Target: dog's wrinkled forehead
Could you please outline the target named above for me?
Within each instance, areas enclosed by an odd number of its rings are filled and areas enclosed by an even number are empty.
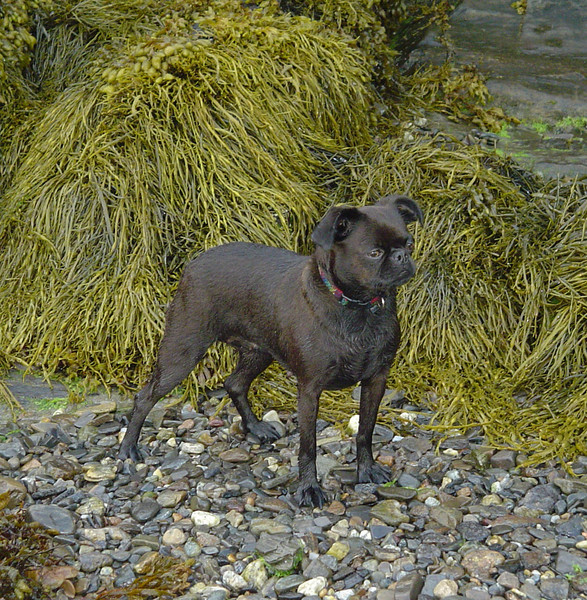
[[[406,225],[417,220],[422,221],[422,213],[417,203],[408,197],[392,195],[384,197],[375,204],[358,208],[340,205],[332,207],[316,227],[312,235],[312,239],[316,245],[326,250],[330,250],[334,244],[342,243],[349,238],[370,234],[372,239],[373,233],[379,238],[394,234],[401,237],[407,233]]]

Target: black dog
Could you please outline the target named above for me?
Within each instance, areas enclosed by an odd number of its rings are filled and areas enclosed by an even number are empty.
[[[232,243],[214,248],[202,254],[188,264],[167,314],[166,324],[155,369],[149,381],[137,395],[127,431],[120,448],[119,457],[139,460],[137,442],[145,418],[157,401],[171,391],[187,377],[212,343],[219,340],[235,347],[240,354],[236,370],[226,379],[225,387],[242,418],[243,429],[254,434],[262,441],[275,440],[280,436],[271,425],[257,419],[251,410],[247,396],[252,381],[273,362],[277,361],[296,376],[298,385],[298,414],[300,435],[298,500],[300,504],[322,506],[326,498],[316,479],[316,423],[320,394],[324,389],[341,389],[361,381],[360,424],[357,439],[357,473],[359,482],[385,482],[391,475],[373,460],[372,436],[389,369],[400,340],[400,330],[396,314],[396,288],[413,276],[416,268],[412,259],[413,239],[405,226],[412,221],[422,221],[422,211],[412,199],[400,196],[387,196],[374,205],[363,207],[336,206],[331,208],[313,232],[312,239],[316,246],[315,254],[307,257],[283,249],[248,243]]]

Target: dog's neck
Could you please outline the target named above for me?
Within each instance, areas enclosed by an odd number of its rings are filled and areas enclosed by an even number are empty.
[[[333,283],[329,278],[325,270],[320,266],[318,266],[318,271],[323,282],[326,287],[339,302],[340,304],[344,306],[365,307],[374,312],[385,306],[385,299],[380,296],[376,296],[367,301],[362,301],[351,298],[344,294],[342,290]]]

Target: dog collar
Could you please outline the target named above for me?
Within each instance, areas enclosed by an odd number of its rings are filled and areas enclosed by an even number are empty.
[[[382,296],[377,296],[368,301],[360,301],[349,297],[344,294],[341,289],[332,283],[328,278],[324,270],[319,266],[319,273],[322,280],[326,287],[343,306],[349,305],[349,304],[357,306],[367,306],[372,312],[376,312],[379,308],[383,308],[385,304],[385,300]]]

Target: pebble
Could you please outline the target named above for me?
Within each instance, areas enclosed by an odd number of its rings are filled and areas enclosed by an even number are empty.
[[[191,513],[191,519],[194,524],[198,526],[215,527],[220,524],[221,519],[219,515],[204,511],[197,510]]]
[[[305,596],[315,596],[319,594],[326,587],[327,583],[326,577],[318,576],[303,582],[297,588],[297,592]]]
[[[23,503],[27,518],[59,532],[55,540],[71,573],[56,594],[94,599],[102,586],[124,586],[149,573],[154,560],[164,557],[191,559],[190,586],[180,600],[226,600],[230,597],[329,600],[404,600],[431,599],[508,600],[571,599],[587,592],[577,574],[587,571],[587,458],[576,459],[580,477],[572,478],[553,465],[520,471],[520,457],[512,450],[494,451],[458,435],[443,442],[438,456],[434,435],[415,429],[398,437],[378,427],[375,455],[393,471],[394,485],[356,484],[355,445],[351,437],[320,420],[318,468],[329,499],[323,510],[299,509],[295,499],[299,435],[288,415],[271,414],[269,420],[284,436],[274,444],[260,446],[237,432],[238,417],[230,405],[210,421],[218,405],[204,400],[201,414],[185,407],[160,410],[142,429],[144,463],[117,462],[114,458],[122,421],[112,404],[74,416],[60,415],[45,421],[23,419],[11,439],[0,443],[0,498],[6,498],[6,511],[16,512]],[[401,428],[414,427],[405,419]],[[275,570],[286,576],[274,577]]]

